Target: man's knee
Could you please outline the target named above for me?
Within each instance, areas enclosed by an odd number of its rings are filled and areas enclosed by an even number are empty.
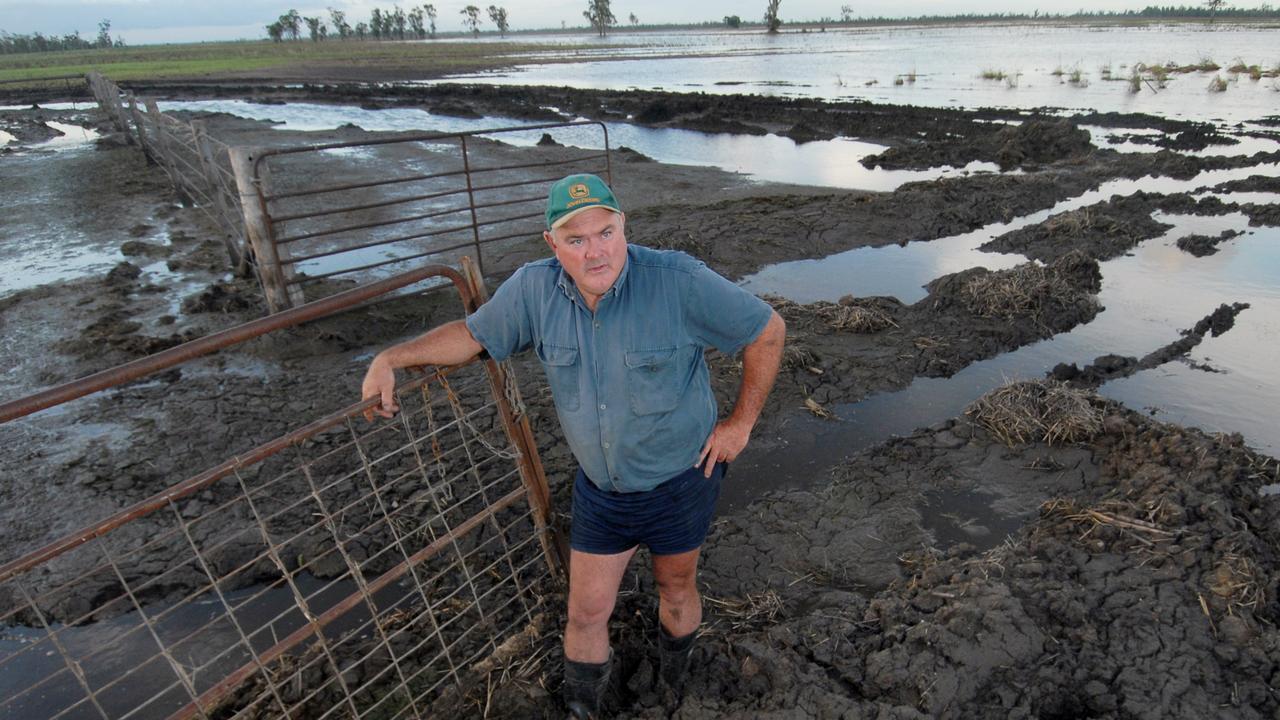
[[[697,573],[696,559],[692,562],[666,563],[655,563],[654,577],[660,596],[669,600],[681,599],[689,595],[697,593],[696,579]]]
[[[616,597],[616,592],[570,592],[568,607],[568,622],[576,628],[586,628],[595,627],[607,623],[614,608]]]

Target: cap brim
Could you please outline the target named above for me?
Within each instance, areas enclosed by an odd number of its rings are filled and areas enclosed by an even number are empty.
[[[553,230],[558,228],[575,216],[583,212],[593,209],[599,208],[607,210],[617,214],[622,214],[621,210],[605,204],[594,204],[577,208],[559,217],[549,228]]]

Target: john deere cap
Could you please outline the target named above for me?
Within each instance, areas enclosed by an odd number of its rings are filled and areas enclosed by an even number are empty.
[[[594,207],[602,207],[616,213],[622,213],[616,198],[606,183],[594,174],[577,174],[565,177],[552,185],[548,198],[546,212],[546,221],[549,229],[557,228],[579,213]]]

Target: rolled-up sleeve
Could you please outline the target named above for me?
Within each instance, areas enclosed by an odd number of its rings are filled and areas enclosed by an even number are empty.
[[[713,346],[726,355],[734,355],[757,338],[766,326],[772,314],[770,306],[758,297],[736,285],[701,263],[691,275],[685,297],[685,315],[691,335],[705,346]]]
[[[466,318],[466,325],[475,340],[482,345],[493,359],[501,361],[513,354],[529,347],[532,343],[532,329],[524,293],[525,271],[523,267],[501,284],[490,300],[479,307],[476,312]]]

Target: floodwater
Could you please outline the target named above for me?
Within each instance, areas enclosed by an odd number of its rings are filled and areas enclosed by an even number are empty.
[[[1226,69],[1238,61],[1267,70],[1280,65],[1280,44],[1276,43],[1276,24],[1255,26],[1234,24],[1058,25],[1009,24],[960,27],[829,28],[824,32],[785,31],[773,37],[758,31],[614,33],[608,41],[633,45],[620,60],[594,60],[606,51],[578,53],[549,48],[544,59],[583,58],[569,66],[553,63],[521,65],[509,71],[459,75],[443,80],[519,85],[657,89],[686,92],[746,93],[947,107],[1061,108],[1144,113],[1192,120],[1246,121],[1275,114],[1280,102],[1280,82],[1273,78],[1255,81],[1223,70],[1174,75],[1163,90],[1144,83],[1139,93],[1130,93],[1128,81],[1135,65],[1197,65],[1209,59]],[[550,44],[591,42],[578,33],[532,39]],[[1210,92],[1209,81],[1219,75],[1229,82],[1226,92]],[[986,71],[1004,72],[1006,80],[983,80]],[[1081,83],[1069,83],[1072,71],[1080,70]]]
[[[714,167],[751,176],[761,181],[880,191],[891,191],[905,183],[978,172],[997,172],[996,164],[976,162],[962,168],[939,168],[928,171],[869,169],[859,163],[865,157],[882,152],[887,146],[846,138],[798,144],[788,138],[770,134],[765,136],[713,134],[677,129],[656,129],[623,123],[608,123],[609,147],[627,147],[663,163]],[[285,105],[265,105],[236,100],[211,100],[203,101],[170,101],[159,103],[161,110],[222,112],[250,119],[279,123],[279,129],[312,131],[334,129],[349,122],[369,131],[466,132],[498,127],[520,127],[539,123],[507,118],[468,119],[434,114],[415,108],[364,109],[359,107],[301,103]],[[549,131],[560,144],[590,149],[603,149],[603,136],[597,126],[580,126]],[[533,146],[544,134],[543,130],[504,133],[494,138],[518,146]]]

